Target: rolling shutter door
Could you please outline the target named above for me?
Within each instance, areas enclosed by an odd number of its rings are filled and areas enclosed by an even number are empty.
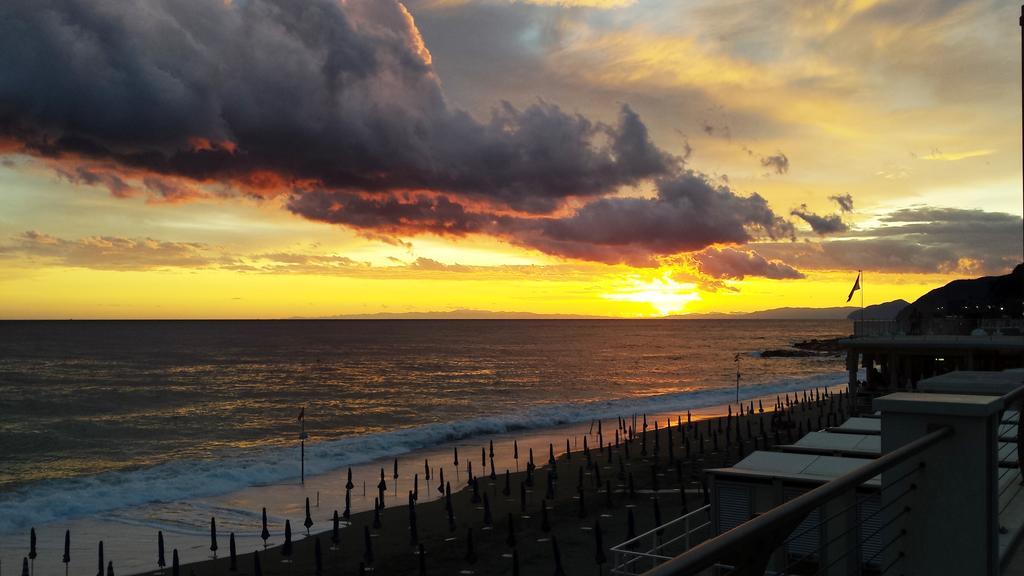
[[[786,551],[790,556],[798,558],[805,557],[809,560],[818,557],[821,527],[821,512],[820,508],[811,512],[795,529],[786,545]],[[806,490],[786,487],[784,491],[785,500],[789,501],[803,494]]]
[[[882,548],[882,515],[879,511],[881,506],[880,494],[874,494],[865,498],[861,493],[857,497],[863,500],[858,503],[858,521],[860,533],[859,538],[861,549],[861,563],[867,563],[870,559],[870,565],[879,566],[883,556],[880,552]]]
[[[751,501],[751,487],[744,484],[717,481],[715,487],[718,534],[723,533],[745,522],[750,519],[752,510]]]

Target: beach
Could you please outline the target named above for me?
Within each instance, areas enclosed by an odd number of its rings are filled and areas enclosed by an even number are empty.
[[[685,415],[647,415],[648,431],[600,450],[598,433],[587,434],[591,467],[583,450],[566,453],[562,436],[553,468],[548,462],[548,450],[534,451],[533,485],[525,487],[525,509],[519,486],[528,482],[526,470],[509,473],[509,495],[505,494],[505,470],[515,462],[505,444],[495,446],[495,479],[475,461],[481,501],[474,502],[473,490],[465,485],[465,472],[456,481],[449,467],[445,480],[452,483],[453,526],[450,522],[435,477],[421,483],[416,509],[417,538],[411,537],[408,500],[409,474],[399,476],[406,481],[393,490],[392,468],[384,468],[388,490],[378,528],[372,511],[359,512],[341,526],[337,548],[332,549],[329,517],[333,509],[320,500],[310,537],[303,537],[302,514],[290,517],[294,544],[291,555],[282,555],[280,526],[272,526],[271,548],[264,550],[262,544],[238,548],[237,571],[232,571],[226,553],[227,533],[219,533],[220,558],[182,566],[182,574],[253,574],[253,552],[258,550],[263,574],[310,574],[315,572],[315,542],[319,539],[324,574],[357,574],[361,564],[379,574],[416,574],[419,570],[419,545],[424,546],[426,572],[441,574],[513,574],[512,550],[518,551],[519,570],[526,574],[554,572],[555,562],[552,540],[557,539],[562,565],[567,574],[598,571],[595,529],[601,528],[605,555],[610,563],[608,548],[627,539],[629,512],[634,516],[636,535],[654,529],[658,515],[662,524],[681,515],[684,510],[694,511],[706,502],[701,481],[703,469],[727,466],[754,450],[774,445],[772,406],[758,414],[755,400],[755,413],[741,417],[700,414],[687,426]],[[783,413],[803,430],[817,425],[819,414],[836,422],[843,399],[798,404]],[[741,432],[741,443],[732,434],[732,443],[726,450],[724,428],[727,421]],[[604,434],[613,436],[618,420],[601,422]],[[547,498],[547,477],[555,470],[553,498]],[[463,450],[461,466],[481,453]],[[542,504],[548,508],[549,530],[544,530]],[[658,450],[655,454],[654,421],[659,422]],[[370,534],[371,561],[366,552],[366,531]],[[514,547],[509,540],[509,514],[513,525]],[[528,455],[520,452],[521,469],[526,467]],[[789,434],[779,427],[782,442],[788,442]],[[473,552],[469,554],[467,542],[472,532]],[[714,449],[714,434],[719,434],[719,450]],[[484,494],[491,522],[485,516]],[[672,430],[671,459],[668,428]],[[704,439],[703,455],[698,441]],[[579,503],[581,485],[584,504]]]

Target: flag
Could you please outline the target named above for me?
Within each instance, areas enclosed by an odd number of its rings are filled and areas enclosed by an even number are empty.
[[[298,419],[299,421],[303,420],[304,416],[304,406],[301,410],[300,408],[300,414],[299,412]]]
[[[854,284],[849,294],[846,303],[850,302],[855,292],[861,289],[860,280],[861,282],[861,273],[859,272]]]

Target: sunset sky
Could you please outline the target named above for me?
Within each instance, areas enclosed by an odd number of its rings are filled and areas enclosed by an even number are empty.
[[[464,309],[634,317],[844,304],[857,269],[865,269],[865,303],[914,298],[954,278],[1005,273],[1021,260],[1020,6],[1002,1],[640,0],[161,0],[122,3],[93,0],[5,0],[0,12],[0,318],[264,318]]]

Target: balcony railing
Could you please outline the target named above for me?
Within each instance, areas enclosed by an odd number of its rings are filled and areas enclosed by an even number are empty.
[[[1024,331],[1024,319],[1006,318],[934,318],[919,323],[891,320],[854,320],[854,337],[883,337],[912,335],[917,336],[967,336],[977,329],[983,330],[989,335],[1021,335]]]
[[[873,478],[902,464],[911,462],[928,449],[953,434],[952,427],[941,427],[858,468],[780,505],[648,571],[647,576],[679,576],[700,574],[709,569],[720,568],[729,574],[742,575],[782,574],[804,574],[808,568],[804,560],[809,560],[813,553],[785,554],[784,565],[780,567],[777,553],[802,535],[848,512],[863,502],[863,496],[857,496],[857,489]],[[884,487],[883,505],[868,516],[862,516],[844,532],[833,536],[823,546],[831,546],[837,543],[851,543],[841,552],[828,555],[829,566],[820,566],[809,573],[826,574],[831,566],[844,561],[877,565],[883,560],[888,564],[902,560],[901,554],[890,552],[899,540],[906,536],[906,530],[899,527],[914,510],[903,499],[917,488],[913,476],[924,472],[924,466],[918,462],[899,478]],[[817,514],[817,520],[808,522],[808,518],[827,504],[854,494],[853,503],[828,516]],[[815,567],[822,559],[816,558]],[[873,550],[865,555],[864,550]]]
[[[710,537],[712,533],[711,505],[708,504],[691,512],[615,546],[611,548],[613,559],[612,575],[628,575],[639,574],[687,550]]]

